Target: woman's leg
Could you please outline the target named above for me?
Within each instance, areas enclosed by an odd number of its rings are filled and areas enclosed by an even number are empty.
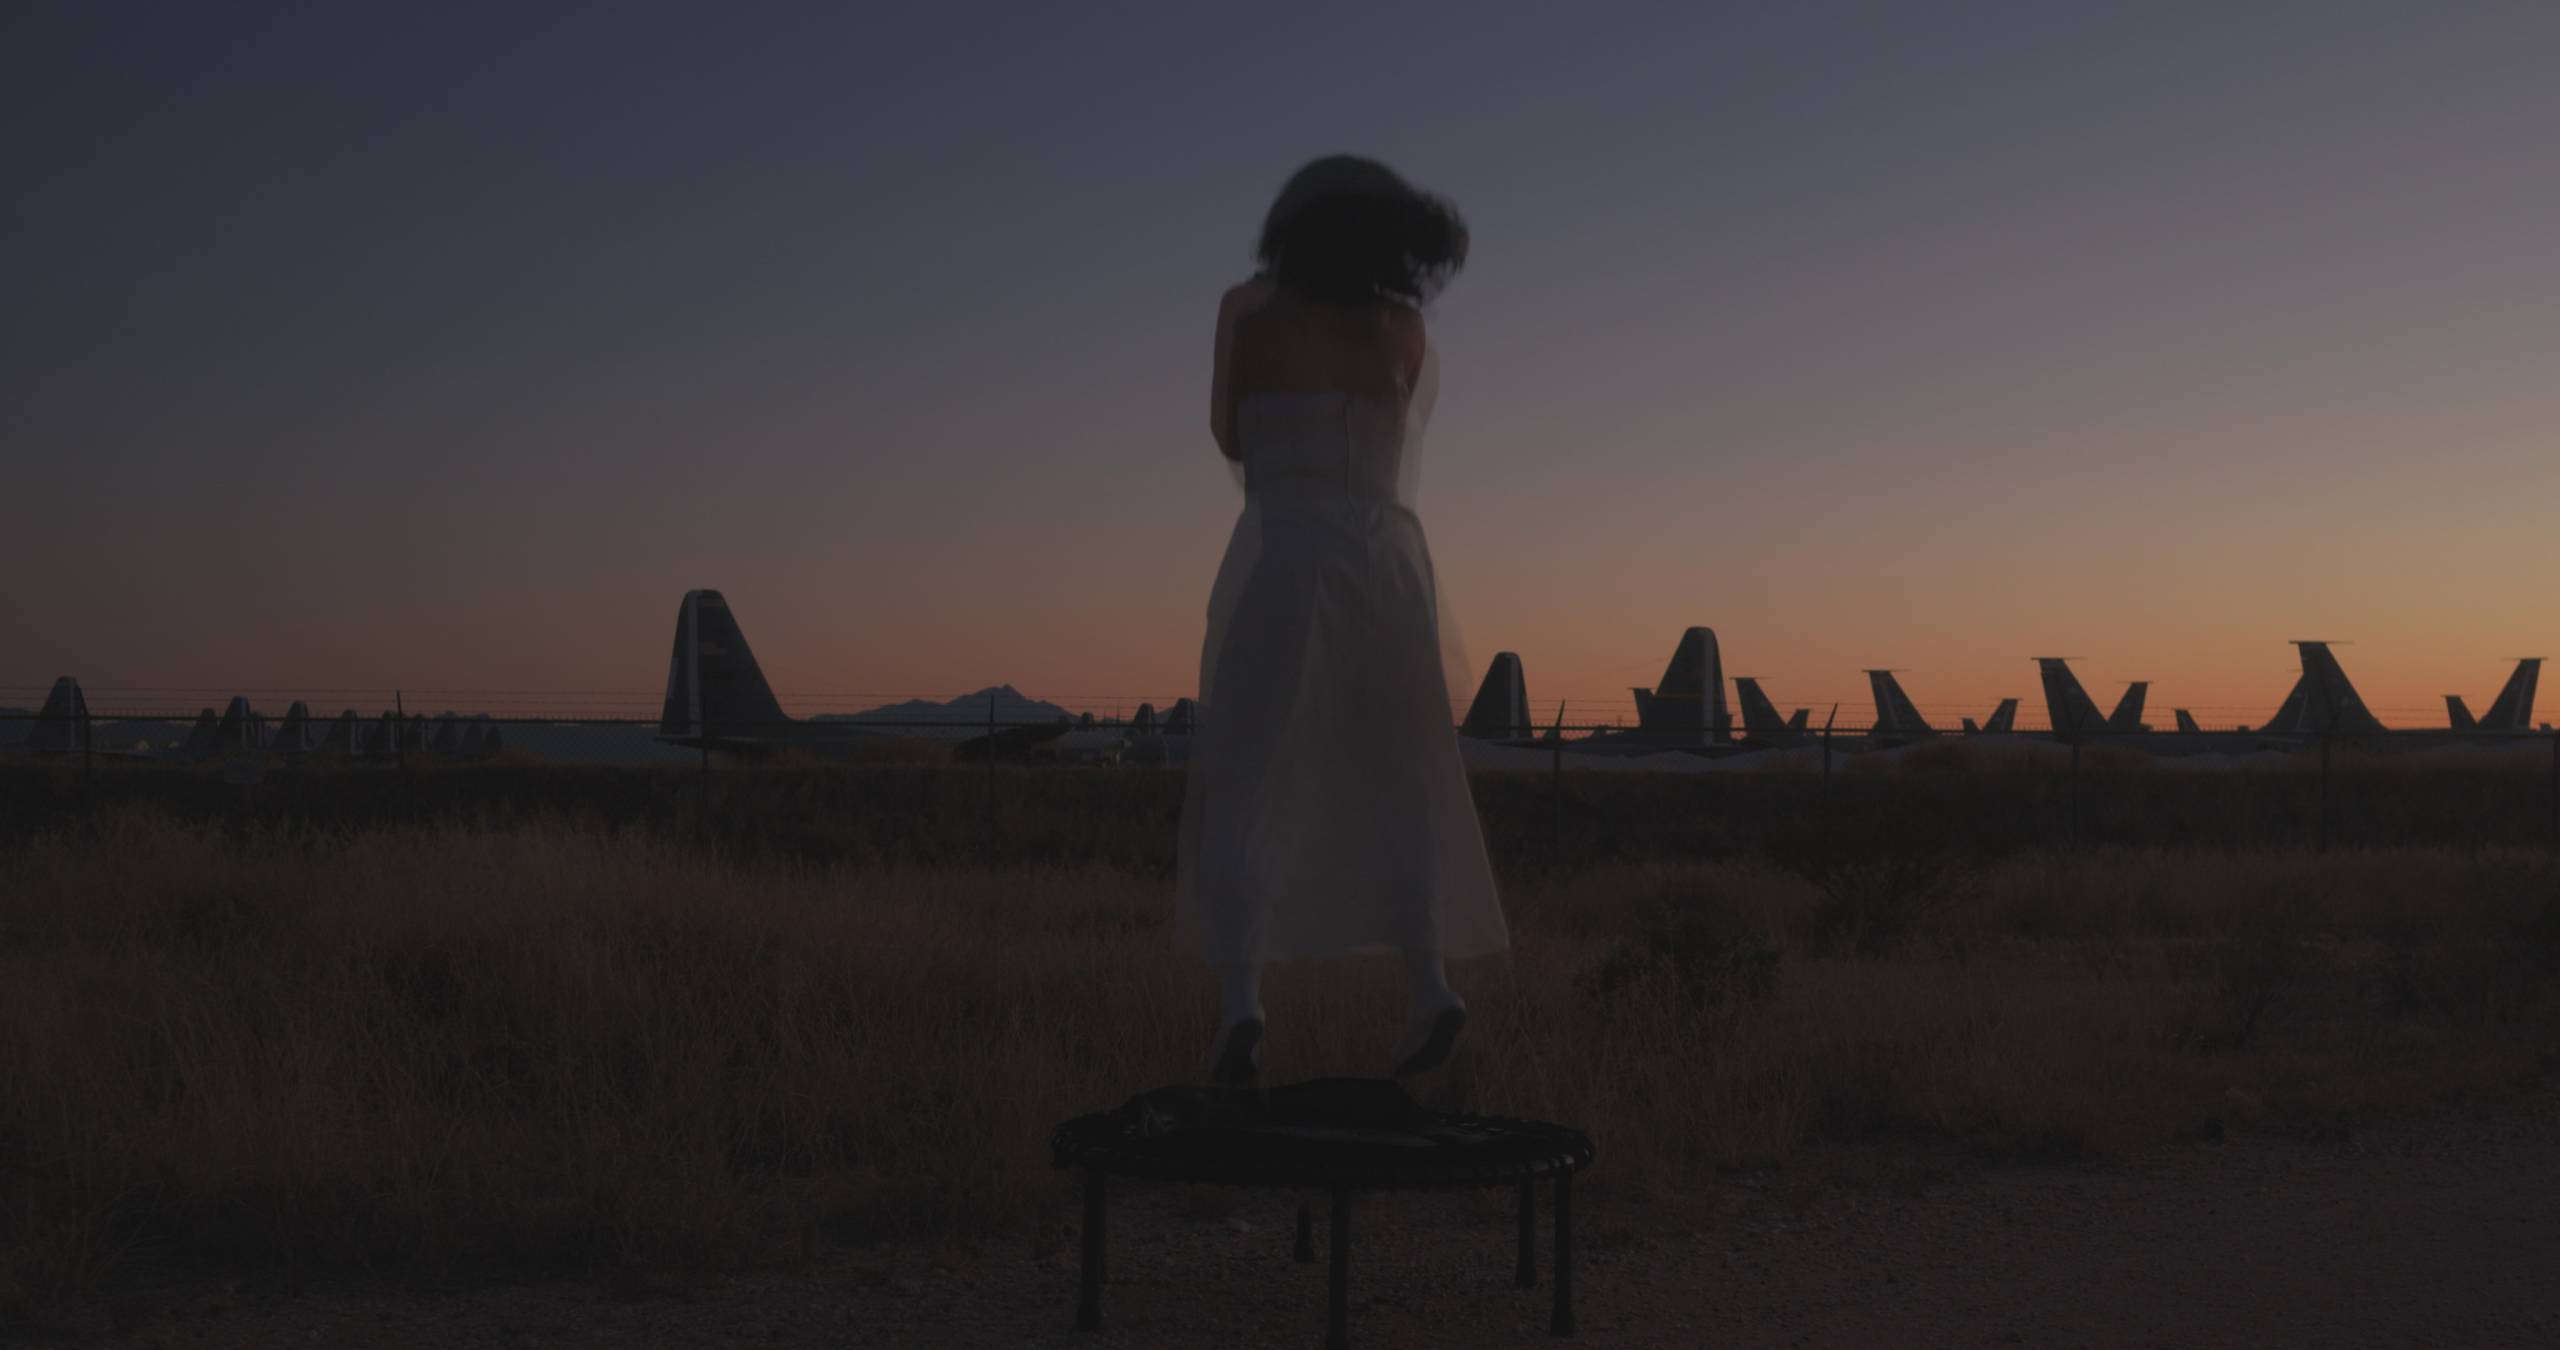
[[[1413,1010],[1435,1009],[1464,1002],[1447,983],[1443,958],[1434,950],[1409,950],[1404,953],[1408,978],[1409,1007]]]
[[[1264,1015],[1260,997],[1262,967],[1256,963],[1221,964],[1217,969],[1221,984],[1222,1008],[1222,1023],[1261,1019]]]
[[[1221,987],[1221,1026],[1212,1050],[1209,1078],[1217,1086],[1240,1086],[1250,1083],[1258,1073],[1258,1055],[1264,1016],[1260,998],[1261,965],[1257,963],[1236,963],[1217,966]]]
[[[1394,1052],[1392,1076],[1407,1077],[1428,1072],[1445,1064],[1465,1023],[1465,1001],[1447,984],[1444,963],[1438,952],[1419,948],[1406,950],[1409,996],[1409,1008],[1406,1029]]]

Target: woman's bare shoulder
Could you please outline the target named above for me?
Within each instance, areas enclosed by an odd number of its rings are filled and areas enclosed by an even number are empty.
[[[1261,307],[1274,297],[1277,287],[1267,277],[1257,276],[1228,288],[1221,297],[1220,312],[1222,317],[1231,319],[1239,317]]]

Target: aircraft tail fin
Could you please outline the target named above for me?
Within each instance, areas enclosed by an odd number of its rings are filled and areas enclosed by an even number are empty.
[[[1521,739],[1533,735],[1522,660],[1516,653],[1506,651],[1495,654],[1461,727],[1463,735],[1481,739]]]
[[[1934,730],[1921,717],[1891,670],[1868,670],[1876,713],[1874,731],[1889,735],[1922,736],[1934,734]]]
[[[1130,720],[1129,731],[1135,736],[1151,736],[1159,734],[1159,723],[1157,711],[1151,702],[1142,702]]]
[[[2497,731],[2529,731],[2532,727],[2532,713],[2535,701],[2542,658],[2523,658],[2518,661],[2516,668],[2479,724],[2482,729]]]
[[[2459,694],[2446,694],[2444,698],[2447,706],[2450,729],[2457,731],[2470,731],[2480,729],[2480,725],[2470,712]]]
[[[190,731],[185,744],[185,756],[195,761],[210,757],[217,752],[219,740],[219,718],[212,708],[208,707],[201,710]]]
[[[213,748],[215,753],[224,755],[255,754],[264,748],[264,720],[243,696],[234,696],[228,704],[217,725]]]
[[[337,718],[333,719],[321,740],[319,748],[323,753],[336,757],[352,758],[361,754],[364,746],[364,731],[361,717],[354,709],[345,709]]]
[[[2303,713],[2307,731],[2356,734],[2383,731],[2382,725],[2366,707],[2326,641],[2297,641],[2303,675],[2305,698]]]
[[[659,734],[665,737],[700,736],[722,731],[734,734],[776,730],[788,720],[771,690],[727,601],[717,590],[688,591],[680,605]]]
[[[1653,690],[1635,690],[1640,728],[1677,744],[1698,745],[1721,743],[1729,737],[1730,717],[1725,701],[1719,649],[1714,631],[1701,625],[1686,629],[1659,684]]]
[[[2049,725],[2058,737],[2073,738],[2094,734],[2108,724],[2067,663],[2068,658],[2036,658],[2047,705]]]
[[[278,752],[289,755],[307,754],[316,747],[308,705],[303,700],[294,700],[279,725],[271,747]]]
[[[2135,681],[2128,684],[2125,692],[2107,720],[2106,727],[2111,732],[2130,733],[2145,730],[2141,720],[2147,700],[2148,681]]]
[[[2292,686],[2282,703],[2263,728],[2267,733],[2298,734],[2310,729],[2305,723],[2309,677],[2301,674]]]
[[[1981,734],[1982,729],[1977,723],[1975,719],[1969,716],[1961,717],[1961,729],[1967,735]]]
[[[2181,733],[2196,734],[2201,730],[2197,721],[2187,709],[2174,709],[2177,728]]]
[[[75,676],[62,676],[55,681],[25,741],[25,749],[36,753],[53,754],[79,753],[85,748],[91,728],[85,696]]]
[[[1166,715],[1164,725],[1164,734],[1168,736],[1188,736],[1194,734],[1197,714],[1195,700],[1185,697],[1176,700]]]
[[[1983,726],[1984,733],[1992,734],[2007,734],[2013,731],[2019,700],[2015,698],[2005,698],[1997,706]]]
[[[1756,677],[1737,677],[1734,682],[1741,706],[1743,728],[1746,738],[1758,740],[1772,740],[1803,732],[1807,714],[1806,710],[1798,710],[1792,719],[1782,718],[1761,687]]]

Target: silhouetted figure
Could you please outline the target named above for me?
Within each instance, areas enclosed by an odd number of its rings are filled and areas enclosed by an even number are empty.
[[[1407,1026],[1388,1063],[1399,1077],[1439,1067],[1464,1025],[1464,1002],[1446,983],[1443,960],[1501,950],[1508,940],[1454,731],[1436,576],[1415,507],[1419,448],[1436,389],[1436,365],[1419,306],[1462,266],[1468,236],[1454,209],[1371,160],[1336,155],[1300,169],[1269,210],[1256,252],[1263,272],[1226,293],[1219,310],[1211,403],[1214,439],[1239,472],[1247,497],[1213,589],[1202,661],[1199,725],[1180,837],[1177,906],[1182,936],[1221,973],[1223,1015],[1210,1070],[1213,1083],[1238,1084],[1254,1077],[1264,1025],[1259,974],[1271,960],[1394,951],[1405,954],[1412,992]]]

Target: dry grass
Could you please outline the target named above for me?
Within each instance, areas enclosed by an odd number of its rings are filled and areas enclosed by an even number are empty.
[[[153,1265],[506,1267],[786,1260],[838,1239],[1016,1234],[1065,1212],[1044,1149],[1055,1122],[1191,1073],[1208,1040],[1213,999],[1204,971],[1173,951],[1164,883],[1105,866],[921,867],[728,864],[650,834],[563,823],[375,828],[343,833],[192,823],[121,808],[91,828],[39,835],[0,866],[0,1308],[82,1295]],[[2331,855],[2116,852],[2023,855],[1992,863],[1627,864],[1511,879],[1515,950],[1456,972],[1479,1014],[1449,1089],[1457,1102],[1581,1123],[1603,1144],[1598,1194],[1686,1189],[1735,1166],[1786,1164],[1846,1143],[2006,1157],[2106,1154],[2249,1117],[2310,1123],[2514,1086],[2547,1071],[2560,1040],[2560,868],[2547,853],[2398,850]],[[1341,962],[1273,972],[1271,1077],[1375,1071],[1396,1028],[1400,991],[1390,962]]]

